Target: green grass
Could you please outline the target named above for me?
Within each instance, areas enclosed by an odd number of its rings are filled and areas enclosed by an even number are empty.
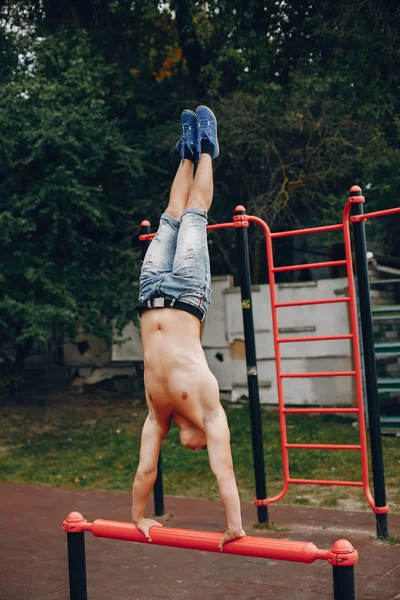
[[[142,402],[107,392],[93,392],[79,397],[68,390],[60,391],[25,398],[24,402],[3,405],[0,411],[0,479],[5,481],[68,487],[115,490],[130,490],[138,460],[141,428],[147,410]],[[166,494],[209,499],[219,498],[216,482],[209,468],[207,451],[193,453],[182,447],[179,441],[177,428],[173,427],[163,445],[164,490]],[[290,454],[291,477],[298,477],[332,479],[360,479],[359,452],[292,450]],[[331,415],[288,415],[288,441],[296,443],[358,443],[358,432],[350,419]],[[225,405],[231,430],[232,452],[242,500],[251,502],[254,497],[254,477],[248,405],[233,406]],[[342,508],[346,502],[353,502],[353,508],[368,508],[361,490],[354,488],[311,486],[291,486],[283,502],[287,504]],[[268,496],[275,495],[282,488],[282,478],[278,416],[276,411],[262,411]],[[400,504],[400,444],[398,438],[383,438],[388,499],[393,511]]]

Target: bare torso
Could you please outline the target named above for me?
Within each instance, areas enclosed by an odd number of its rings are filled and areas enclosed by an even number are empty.
[[[163,425],[173,417],[177,421],[182,416],[199,429],[204,430],[204,420],[219,404],[218,384],[207,363],[200,339],[200,322],[195,316],[177,309],[160,308],[149,310],[143,313],[141,321],[145,373],[144,378],[148,405],[159,423]]]

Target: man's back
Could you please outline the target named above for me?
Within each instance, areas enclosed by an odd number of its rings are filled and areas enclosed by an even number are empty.
[[[200,322],[191,314],[173,309],[162,308],[145,312],[141,319],[145,374],[145,386],[149,402],[154,411],[157,420],[164,421],[172,416],[175,418],[181,416],[189,420],[197,427],[204,429],[204,419],[219,405],[215,391],[219,388],[214,376],[209,369],[200,340]]]

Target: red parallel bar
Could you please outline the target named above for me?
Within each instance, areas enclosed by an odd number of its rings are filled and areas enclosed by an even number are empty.
[[[223,553],[254,557],[305,563],[311,563],[317,560],[326,560],[330,558],[328,550],[320,550],[313,543],[246,536],[224,545]],[[218,547],[222,534],[218,533],[153,526],[150,530],[152,540],[151,544],[165,546],[213,552],[220,552]],[[149,544],[144,535],[131,523],[98,519],[91,523],[83,523],[83,530],[91,531],[93,536]]]
[[[348,262],[345,260],[339,260],[337,261],[330,261],[314,263],[293,265],[278,267],[272,268],[273,272],[282,272],[300,270],[315,268],[321,268],[335,266],[345,266]]]
[[[357,408],[286,408],[282,410],[286,414],[319,414],[317,413],[325,414],[348,413],[356,413],[360,410]]]
[[[334,225],[324,226],[319,227],[286,231],[282,232],[275,232],[270,234],[272,238],[277,238],[293,236],[315,233],[326,231],[332,231],[339,230],[343,228],[343,224],[338,224]]]
[[[302,306],[310,305],[325,304],[345,302],[349,302],[349,297],[344,297],[340,298],[333,298],[317,300],[308,300],[304,301],[288,302],[278,303],[274,306],[277,308],[285,307]]]
[[[365,213],[361,215],[355,215],[350,217],[350,221],[352,222],[363,221],[372,218],[390,215],[391,214],[399,213],[400,211],[400,207],[395,207],[397,208],[388,209],[380,211]]]
[[[321,450],[361,450],[361,446],[359,445],[330,444],[304,444],[298,443],[300,444],[286,444],[286,448],[291,449],[300,449]]]
[[[339,335],[317,336],[290,337],[282,338],[278,338],[278,343],[293,342],[317,341],[336,340],[350,339],[353,337],[352,334],[343,334]]]
[[[282,378],[292,378],[313,377],[324,377],[347,376],[355,376],[357,371],[338,371],[336,372],[317,372],[295,373],[281,373],[280,376]]]
[[[335,485],[355,487],[363,487],[363,482],[348,481],[336,480],[328,480],[306,479],[289,479],[289,483],[296,484],[302,484],[309,485],[307,484],[326,485]]]
[[[230,228],[234,228],[235,226],[236,225],[232,222],[228,222],[230,223],[222,223],[210,225],[207,226],[207,230],[224,229]],[[139,235],[139,240],[142,241],[147,241],[151,240],[155,237],[156,233],[151,233],[149,234],[145,234]]]

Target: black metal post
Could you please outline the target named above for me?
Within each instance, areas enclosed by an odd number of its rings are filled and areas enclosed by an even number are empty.
[[[354,242],[356,261],[356,269],[360,314],[363,351],[365,370],[365,378],[369,423],[369,431],[371,447],[371,456],[375,503],[377,507],[386,507],[386,497],[380,415],[374,341],[372,316],[366,244],[365,225],[363,221],[357,221],[353,223],[354,235]],[[387,513],[376,514],[377,537],[385,539],[389,536],[387,517]],[[353,215],[360,215],[364,213],[362,202],[353,201]],[[362,189],[355,186],[350,192],[350,197],[362,197]]]
[[[334,596],[334,600],[355,600],[355,593],[354,566],[337,566],[333,565],[333,580]]]
[[[85,549],[84,532],[67,532],[68,558],[70,593],[70,600],[87,600],[87,591],[86,568]]]
[[[162,466],[162,462],[161,449],[160,451],[157,469],[157,475],[153,490],[154,506],[154,515],[160,517],[164,515],[164,502],[163,489]],[[151,225],[149,221],[143,221],[141,224],[141,234],[147,234],[151,233]],[[142,254],[142,260],[144,260],[145,255],[150,244],[150,240],[145,240],[141,242]]]
[[[253,457],[256,487],[256,498],[260,500],[266,499],[267,494],[263,447],[261,413],[260,406],[254,326],[252,303],[251,281],[247,226],[237,228],[237,234],[239,257],[239,268],[245,343],[250,414],[252,438]],[[257,506],[258,522],[263,523],[268,523],[268,506]],[[246,213],[244,207],[236,207],[235,212],[235,217],[245,217]]]

